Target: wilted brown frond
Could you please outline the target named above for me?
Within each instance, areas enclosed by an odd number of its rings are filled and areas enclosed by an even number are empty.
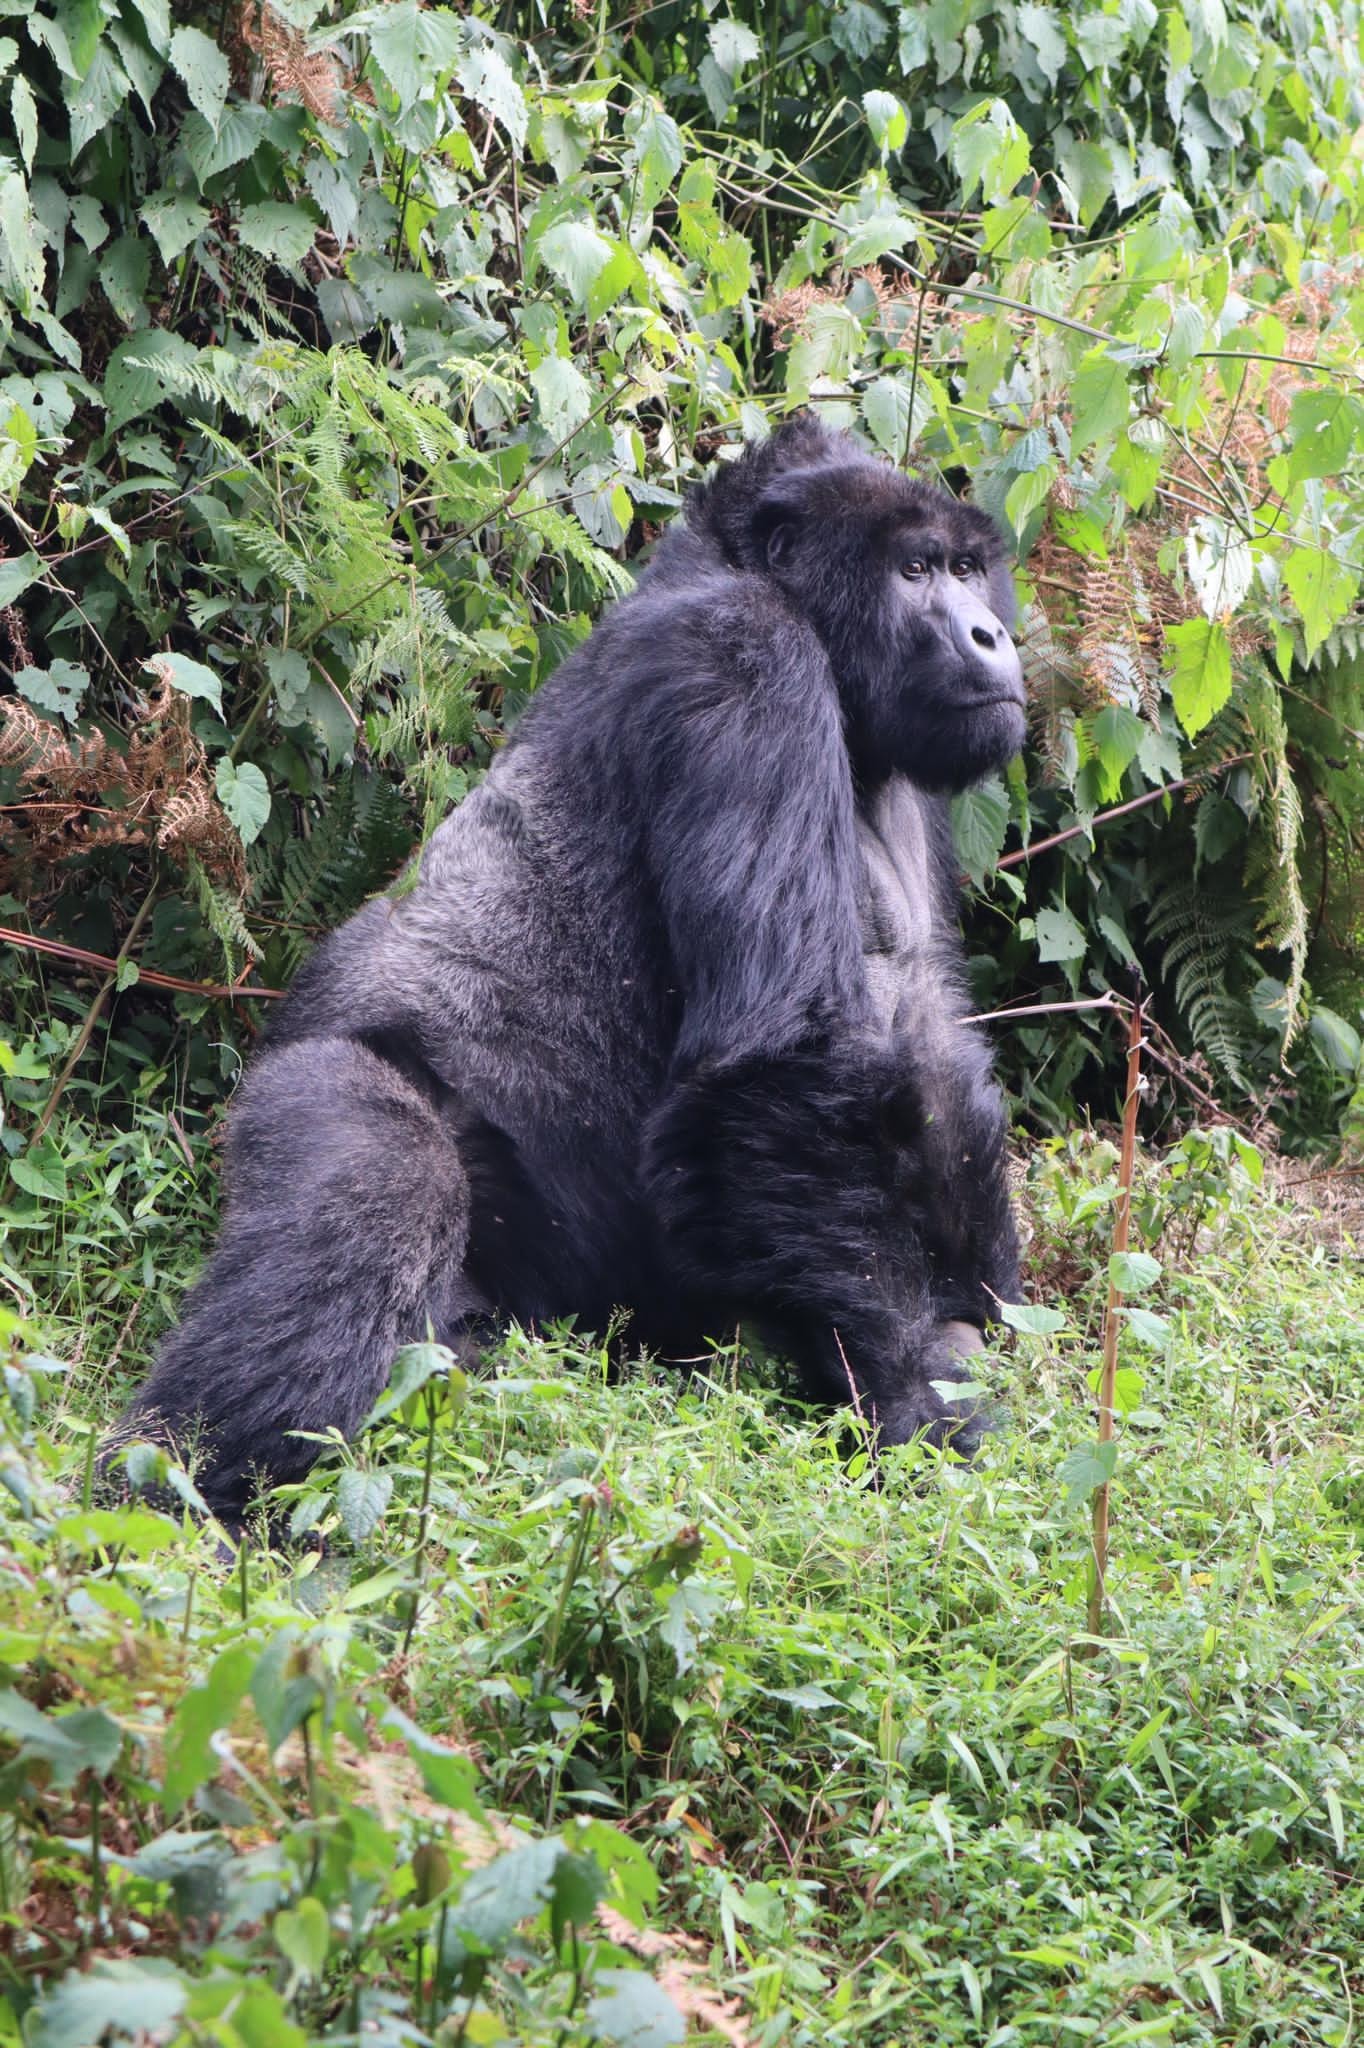
[[[122,746],[97,730],[76,739],[18,695],[0,700],[0,763],[19,769],[20,802],[8,820],[5,857],[0,860],[0,885],[11,886],[23,871],[30,889],[68,858],[106,847],[156,845],[183,861],[194,855],[208,874],[241,897],[247,884],[242,841],[221,807],[203,747],[190,728],[188,701],[164,688],[137,702],[132,730]]]
[[[251,57],[260,60],[268,91],[277,99],[298,100],[315,118],[334,124],[344,119],[344,99],[350,79],[337,49],[329,46],[310,50],[305,32],[291,26],[263,0],[242,0],[226,38],[236,81],[244,85],[243,71],[249,75]]]

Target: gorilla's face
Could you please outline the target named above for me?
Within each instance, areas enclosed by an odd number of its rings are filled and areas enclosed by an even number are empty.
[[[900,771],[925,788],[959,790],[1014,757],[1025,738],[1025,699],[1020,661],[1009,630],[1016,606],[999,533],[986,515],[871,459],[845,460],[835,467],[816,467],[784,477],[756,513],[755,532],[767,571],[808,617],[829,650],[843,701],[848,746],[858,777],[867,785]]]

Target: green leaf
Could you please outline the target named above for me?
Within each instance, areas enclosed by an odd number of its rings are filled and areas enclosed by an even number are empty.
[[[456,70],[462,90],[504,128],[517,155],[524,149],[529,116],[523,91],[500,52],[490,44],[474,49],[461,59]],[[436,10],[425,9],[422,18],[427,21]]]
[[[124,325],[136,327],[147,323],[148,316],[146,303],[151,257],[149,245],[136,236],[124,234],[111,243],[100,266],[100,282],[117,316]]]
[[[467,1386],[467,1377],[458,1365],[454,1353],[443,1344],[424,1342],[401,1347],[393,1360],[388,1385],[359,1426],[356,1434],[362,1434],[379,1421],[396,1412],[417,1392],[433,1379],[444,1378],[455,1396],[461,1398]]]
[[[43,574],[43,565],[39,557],[30,551],[0,560],[0,608],[8,607]]]
[[[170,40],[169,53],[170,62],[183,81],[191,103],[216,135],[230,85],[230,69],[227,57],[214,41],[199,29],[183,26],[176,29]]]
[[[1036,1304],[1002,1303],[998,1304],[998,1312],[1005,1325],[1024,1335],[1043,1337],[1056,1334],[1066,1326],[1066,1312]]]
[[[595,2036],[620,2048],[674,2048],[685,2040],[688,2024],[675,2003],[650,1976],[641,1970],[599,1969],[593,1978],[597,1989],[587,2008],[587,2021]]]
[[[983,103],[953,126],[950,148],[951,159],[962,181],[962,201],[969,201],[979,184],[987,205],[1011,195],[1029,167],[1028,141],[1004,101],[997,99]]]
[[[1364,404],[1344,390],[1334,385],[1325,389],[1296,392],[1291,403],[1289,421],[1288,485],[1314,478],[1339,476],[1346,468],[1359,442],[1364,424]]]
[[[1055,906],[1038,913],[1035,922],[1035,937],[1041,962],[1065,962],[1083,958],[1087,949],[1085,931],[1065,906]]]
[[[232,1644],[216,1657],[205,1679],[182,1696],[167,1732],[161,1797],[169,1813],[177,1813],[197,1788],[216,1774],[219,1766],[210,1742],[213,1735],[230,1724],[247,1691],[257,1655],[257,1646],[247,1641]]]
[[[955,798],[952,807],[953,838],[959,860],[974,885],[980,888],[998,860],[1006,838],[1010,814],[1009,796],[1002,779],[995,775]]]
[[[1117,1463],[1117,1443],[1112,1439],[1074,1448],[1062,1461],[1057,1476],[1066,1489],[1066,1507],[1072,1507],[1085,1501],[1101,1486],[1111,1481]]]
[[[1019,33],[1049,85],[1054,87],[1067,61],[1068,47],[1061,19],[1052,8],[1026,1],[1017,8],[1016,20]]]
[[[1104,803],[1115,801],[1120,792],[1125,771],[1135,758],[1147,728],[1144,721],[1134,712],[1122,705],[1114,703],[1103,708],[1090,722],[1090,731],[1101,770],[1099,798]]]
[[[1168,1348],[1170,1337],[1170,1325],[1168,1319],[1152,1311],[1134,1306],[1124,1306],[1123,1313],[1125,1322],[1139,1342],[1152,1348],[1163,1351]]]
[[[638,114],[637,125],[632,128],[628,117],[626,126],[633,139],[633,147],[626,161],[634,183],[630,198],[632,215],[649,214],[675,180],[684,160],[684,149],[677,121],[650,102]]]
[[[1160,1277],[1162,1268],[1159,1261],[1149,1254],[1138,1251],[1113,1252],[1109,1261],[1109,1275],[1112,1285],[1121,1293],[1141,1292],[1153,1285]]]
[[[91,682],[90,672],[83,666],[58,657],[47,669],[29,665],[13,675],[14,685],[21,695],[41,710],[73,721]]]
[[[1114,361],[1101,348],[1093,351],[1082,361],[1071,387],[1071,457],[1100,441],[1115,438],[1127,425],[1130,413],[1130,400],[1126,373],[1122,365]]]
[[[18,1761],[39,1760],[46,1768],[56,1789],[69,1789],[87,1769],[102,1778],[113,1768],[122,1747],[123,1732],[119,1724],[98,1708],[82,1708],[49,1715],[39,1710],[15,1691],[0,1691],[0,1733],[19,1743]]]
[[[351,1467],[343,1471],[337,1483],[337,1507],[345,1531],[354,1544],[364,1543],[372,1536],[382,1520],[393,1491],[393,1476],[387,1471],[364,1471]]]
[[[276,202],[257,202],[243,208],[237,223],[239,241],[258,253],[284,266],[296,266],[311,249],[316,238],[317,222],[303,208]]]
[[[98,1959],[86,1973],[71,1972],[39,2002],[24,2026],[28,2048],[87,2048],[117,2040],[145,2041],[151,2038],[168,2038],[187,2001],[189,1988],[184,1978],[167,1963],[152,1959],[138,1961]]]
[[[143,664],[144,669],[151,672],[159,685],[170,687],[184,695],[205,700],[221,715],[221,683],[218,677],[202,663],[180,653],[157,653]]]
[[[210,217],[209,209],[196,201],[170,191],[163,191],[146,201],[141,210],[141,218],[154,240],[163,263],[169,266],[184,252],[208,224]]]
[[[102,132],[111,121],[125,109],[130,87],[126,74],[114,57],[110,46],[102,41],[96,49],[93,61],[83,77],[65,84],[64,91],[69,119],[71,157],[75,159],[93,137]]]
[[[571,360],[556,354],[548,356],[531,372],[529,381],[536,395],[542,428],[552,441],[562,441],[585,421],[592,409],[593,399],[592,388]]]
[[[914,389],[911,418],[911,379],[903,375],[878,377],[862,394],[862,413],[868,428],[878,445],[897,463],[902,463],[935,415],[928,377],[921,374]]]
[[[758,37],[747,25],[729,18],[721,18],[710,23],[707,34],[710,50],[716,64],[731,80],[736,79],[748,63],[757,62],[763,48]]]
[[[461,1932],[472,1937],[486,1949],[497,1951],[503,1948],[521,1921],[536,1915],[549,1898],[557,1862],[565,1850],[558,1837],[546,1837],[507,1851],[470,1877],[459,1900],[450,1911]]]
[[[1309,1032],[1314,1043],[1330,1065],[1342,1074],[1352,1077],[1359,1072],[1364,1043],[1358,1031],[1344,1019],[1328,1008],[1317,1006],[1309,1019]]]
[[[537,243],[536,254],[567,289],[578,306],[585,308],[593,285],[612,258],[614,245],[594,227],[583,221],[563,221],[547,230]]]
[[[197,351],[182,337],[162,329],[148,328],[121,341],[110,356],[102,391],[107,412],[106,426],[111,433],[169,397],[174,402],[179,393],[162,373],[162,365],[168,371],[186,369],[197,360]]]
[[[1225,627],[1218,621],[1198,617],[1167,628],[1165,637],[1171,696],[1180,725],[1191,738],[1201,731],[1229,699],[1232,688],[1231,646]]]
[[[330,1930],[326,1910],[317,1898],[305,1895],[293,1910],[283,1910],[276,1914],[272,1930],[277,1947],[291,1964],[299,1977],[309,1980],[318,1979],[323,1973],[330,1944]]]
[[[8,1160],[8,1170],[14,1184],[38,1199],[64,1201],[67,1190],[67,1181],[65,1160],[55,1139],[48,1134],[30,1142],[26,1150]]]
[[[905,108],[895,95],[887,91],[875,89],[863,94],[862,102],[874,140],[883,155],[899,153],[908,138],[908,116]]]
[[[1358,573],[1323,548],[1301,546],[1291,553],[1284,569],[1284,582],[1301,616],[1307,656],[1310,661],[1324,643],[1331,631],[1351,610],[1358,584]]]
[[[217,763],[215,781],[218,797],[244,845],[252,845],[268,819],[271,806],[270,794],[263,771],[253,763],[235,764],[226,756]]]
[[[31,174],[38,140],[38,122],[37,105],[27,78],[21,72],[12,80],[10,92],[10,108],[16,136],[25,170]]]

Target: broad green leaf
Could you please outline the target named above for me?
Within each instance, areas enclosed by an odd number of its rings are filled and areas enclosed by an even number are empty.
[[[1049,84],[1054,87],[1067,60],[1068,48],[1061,17],[1050,7],[1025,0],[1018,8],[1016,17],[1019,33]]]
[[[1125,706],[1115,703],[1105,706],[1090,722],[1089,729],[1101,769],[1100,799],[1105,803],[1113,802],[1120,793],[1125,771],[1137,755],[1146,727],[1145,721]]]
[[[365,1471],[352,1467],[342,1472],[337,1484],[337,1505],[342,1524],[351,1541],[358,1544],[368,1541],[381,1522],[393,1492],[393,1476],[387,1471]]]
[[[564,1850],[562,1840],[554,1836],[527,1840],[526,1844],[503,1853],[469,1878],[461,1897],[450,1913],[460,1931],[494,1952],[502,1949],[520,1923],[538,1913],[548,1900],[553,1883],[555,1867]]]
[[[632,178],[630,198],[632,214],[649,214],[666,191],[670,189],[685,159],[680,130],[674,119],[651,102],[645,106],[632,130],[628,117],[625,128],[632,137],[632,149],[626,163]]]
[[[231,81],[228,59],[217,43],[196,27],[180,26],[172,35],[169,48],[170,62],[183,81],[191,103],[216,135]]]
[[[168,265],[176,260],[208,224],[210,218],[209,209],[196,201],[176,193],[162,191],[146,202],[141,209],[141,219],[151,233],[163,262]]]
[[[30,1142],[26,1149],[7,1161],[8,1172],[15,1185],[38,1199],[60,1201],[65,1200],[67,1189],[66,1163],[56,1140],[49,1134]]]
[[[12,81],[9,95],[11,115],[25,170],[31,173],[38,140],[38,120],[37,105],[27,78],[20,72]]]
[[[244,845],[252,844],[269,818],[271,798],[264,774],[254,763],[235,764],[224,756],[217,764],[215,781],[218,797]]]
[[[1043,1337],[1056,1334],[1066,1326],[1067,1318],[1065,1312],[1036,1304],[1001,1302],[998,1307],[999,1316],[1007,1326],[1024,1335]]]
[[[1346,468],[1353,452],[1360,446],[1364,424],[1364,404],[1336,384],[1327,388],[1300,391],[1292,398],[1289,420],[1288,485],[1312,478],[1337,476]]]
[[[763,49],[758,37],[747,25],[730,18],[721,18],[710,22],[707,35],[710,50],[716,64],[731,79],[736,79],[747,64],[757,61]]]
[[[462,90],[498,122],[509,138],[518,155],[524,147],[528,122],[528,113],[523,91],[500,52],[492,45],[477,47],[462,58],[456,69]],[[437,10],[423,10],[424,19]]]
[[[93,61],[83,76],[63,84],[69,119],[71,156],[74,160],[91,140],[105,128],[125,107],[130,89],[129,80],[113,54],[111,46],[101,42],[96,49]]]
[[[100,280],[106,295],[119,319],[127,327],[147,324],[147,292],[151,261],[150,245],[140,237],[125,234],[110,244],[100,265]]]
[[[69,1789],[87,1769],[97,1777],[106,1777],[117,1759],[123,1743],[123,1732],[119,1724],[98,1708],[89,1707],[46,1714],[12,1690],[0,1691],[0,1733],[19,1744],[18,1761],[37,1760],[43,1764],[55,1789]]]
[[[237,223],[238,236],[246,246],[284,266],[296,266],[314,245],[318,224],[303,208],[275,202],[259,202],[244,207]]]
[[[402,1346],[393,1360],[388,1384],[360,1425],[356,1434],[362,1434],[380,1420],[396,1412],[417,1392],[434,1379],[445,1379],[455,1406],[461,1401],[467,1388],[467,1377],[457,1363],[454,1353],[443,1344],[425,1342]]]
[[[1008,793],[1001,778],[995,774],[957,797],[952,804],[953,837],[958,858],[976,888],[983,886],[986,875],[992,871],[1003,848],[1009,823],[1010,807]]]
[[[1070,393],[1072,457],[1100,441],[1112,439],[1126,427],[1130,413],[1130,401],[1126,374],[1122,365],[1114,361],[1100,348],[1086,356],[1077,371]]]
[[[1165,634],[1171,696],[1179,723],[1191,738],[1201,731],[1229,699],[1232,688],[1231,646],[1226,630],[1219,622],[1199,617],[1168,627]]]
[[[882,154],[896,154],[903,148],[908,136],[908,116],[905,108],[895,95],[884,90],[874,89],[864,93],[862,102],[874,140]]]
[[[556,354],[548,356],[531,372],[529,381],[536,395],[542,427],[551,440],[556,442],[566,438],[585,421],[592,409],[594,392],[586,379],[571,360]]]
[[[1068,909],[1063,906],[1054,906],[1038,913],[1035,920],[1035,934],[1039,957],[1042,962],[1065,962],[1083,958],[1087,949],[1086,937],[1083,929]]]
[[[92,2048],[92,2044],[168,2039],[188,2000],[189,1984],[169,1963],[150,1958],[145,1960],[99,1959],[84,1973],[71,1972],[41,1998],[26,2022],[24,2038],[29,2048]]]
[[[159,653],[144,662],[144,669],[151,671],[160,685],[170,687],[188,697],[205,699],[221,715],[221,683],[219,678],[202,663],[180,653]]]
[[[171,1815],[217,1771],[217,1758],[213,1753],[213,1737],[230,1722],[244,1700],[256,1661],[255,1642],[233,1642],[215,1658],[201,1686],[192,1686],[180,1699],[166,1735],[166,1765],[162,1782],[162,1799]]]
[[[1164,1351],[1170,1342],[1170,1325],[1168,1319],[1152,1311],[1134,1306],[1123,1306],[1123,1319],[1139,1342],[1152,1348]]]
[[[36,554],[26,552],[0,560],[0,609],[9,606],[43,574],[43,564]]]
[[[1160,1277],[1162,1268],[1159,1261],[1149,1254],[1139,1251],[1114,1252],[1109,1259],[1109,1276],[1114,1287],[1121,1293],[1141,1292],[1153,1285]]]
[[[294,1909],[281,1911],[276,1914],[272,1930],[276,1945],[300,1977],[310,1980],[319,1978],[323,1973],[330,1944],[330,1930],[326,1910],[317,1898],[305,1895]]]
[[[1116,1468],[1117,1456],[1117,1442],[1111,1439],[1105,1442],[1096,1441],[1074,1449],[1062,1460],[1057,1476],[1066,1489],[1066,1506],[1071,1507],[1084,1502],[1101,1486],[1111,1481]]]
[[[1027,139],[1003,100],[987,101],[954,125],[950,147],[951,159],[962,180],[962,199],[969,202],[978,185],[987,204],[1009,197],[1030,167]]]
[[[453,71],[465,49],[459,21],[453,10],[442,7],[421,8],[415,0],[390,0],[372,10],[368,18],[369,54],[405,108],[436,92]]]
[[[1341,1073],[1353,1077],[1359,1072],[1364,1045],[1359,1032],[1336,1012],[1319,1005],[1314,1009],[1309,1022],[1309,1032],[1314,1042],[1331,1066]]]
[[[1322,547],[1300,546],[1290,554],[1283,572],[1285,584],[1300,614],[1308,659],[1312,658],[1324,643],[1333,627],[1346,617],[1354,601],[1359,581],[1358,573]]]
[[[863,391],[861,403],[864,420],[875,441],[894,462],[903,463],[919,438],[934,417],[934,407],[927,376],[922,373],[913,389],[911,420],[911,380],[907,372],[879,377]]]
[[[566,287],[577,304],[585,308],[593,285],[612,258],[614,245],[594,227],[583,221],[563,221],[548,229],[536,245],[537,256]]]
[[[588,2005],[586,2017],[594,2037],[622,2048],[675,2048],[686,2039],[687,2022],[675,2002],[644,1970],[600,1969],[594,1973],[595,1994]]]
[[[13,675],[14,688],[40,710],[70,720],[74,719],[90,686],[91,676],[85,666],[57,658],[45,669],[29,665]]]

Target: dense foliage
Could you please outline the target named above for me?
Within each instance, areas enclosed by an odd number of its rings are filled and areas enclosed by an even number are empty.
[[[1361,62],[1357,7],[1267,0],[1060,10],[1028,0],[707,8],[502,7],[489,16],[390,0],[347,14],[303,0],[172,14],[163,0],[11,0],[0,48],[0,490],[7,498],[0,567],[0,795],[7,927],[105,958],[120,1044],[212,1096],[257,1005],[224,1009],[195,985],[282,985],[315,935],[392,877],[424,826],[460,795],[529,693],[583,632],[705,461],[785,407],[809,401],[902,461],[971,490],[1018,538],[1037,747],[1027,767],[961,806],[962,861],[976,882],[980,1006],[1090,996],[1143,971],[1172,1064],[1195,1089],[1262,1101],[1293,1140],[1327,1136],[1360,1095],[1360,483],[1364,457]],[[91,1037],[90,982],[6,941],[2,972],[19,1017],[10,1090],[26,1111]],[[1019,1102],[1042,1124],[1110,1094],[1112,1024],[1088,1011],[1013,1026],[1002,1050]],[[46,1137],[15,1171],[36,1200],[62,1168]],[[997,869],[1005,849],[1078,825],[1059,849]],[[1156,800],[1089,833],[1096,812],[1145,795]]]
[[[692,1383],[641,1367],[613,1380],[594,1345],[512,1339],[493,1373],[468,1382],[433,1345],[406,1352],[368,1430],[277,1504],[292,1553],[216,1556],[214,1532],[148,1508],[88,1504],[102,1374],[148,1293],[177,1285],[198,1184],[150,1103],[28,1240],[45,1305],[34,1356],[15,1345],[0,1396],[0,2042],[36,2048],[303,2048],[312,2043],[741,2048],[1052,2048],[1060,2041],[1222,2048],[1342,2048],[1355,2037],[1364,1936],[1364,1796],[1358,1265],[1266,1201],[1254,1154],[1210,1133],[1143,1174],[1121,1367],[1109,1635],[1087,1639],[1088,1496],[1098,1463],[1087,1419],[1114,1196],[1112,1146],[1037,1148],[1028,1191],[1033,1270],[1061,1308],[1025,1310],[1013,1358],[981,1366],[1010,1420],[972,1468],[906,1448],[873,1470],[861,1446],[724,1350]],[[117,1273],[121,1212],[134,1212],[143,1257]]]

